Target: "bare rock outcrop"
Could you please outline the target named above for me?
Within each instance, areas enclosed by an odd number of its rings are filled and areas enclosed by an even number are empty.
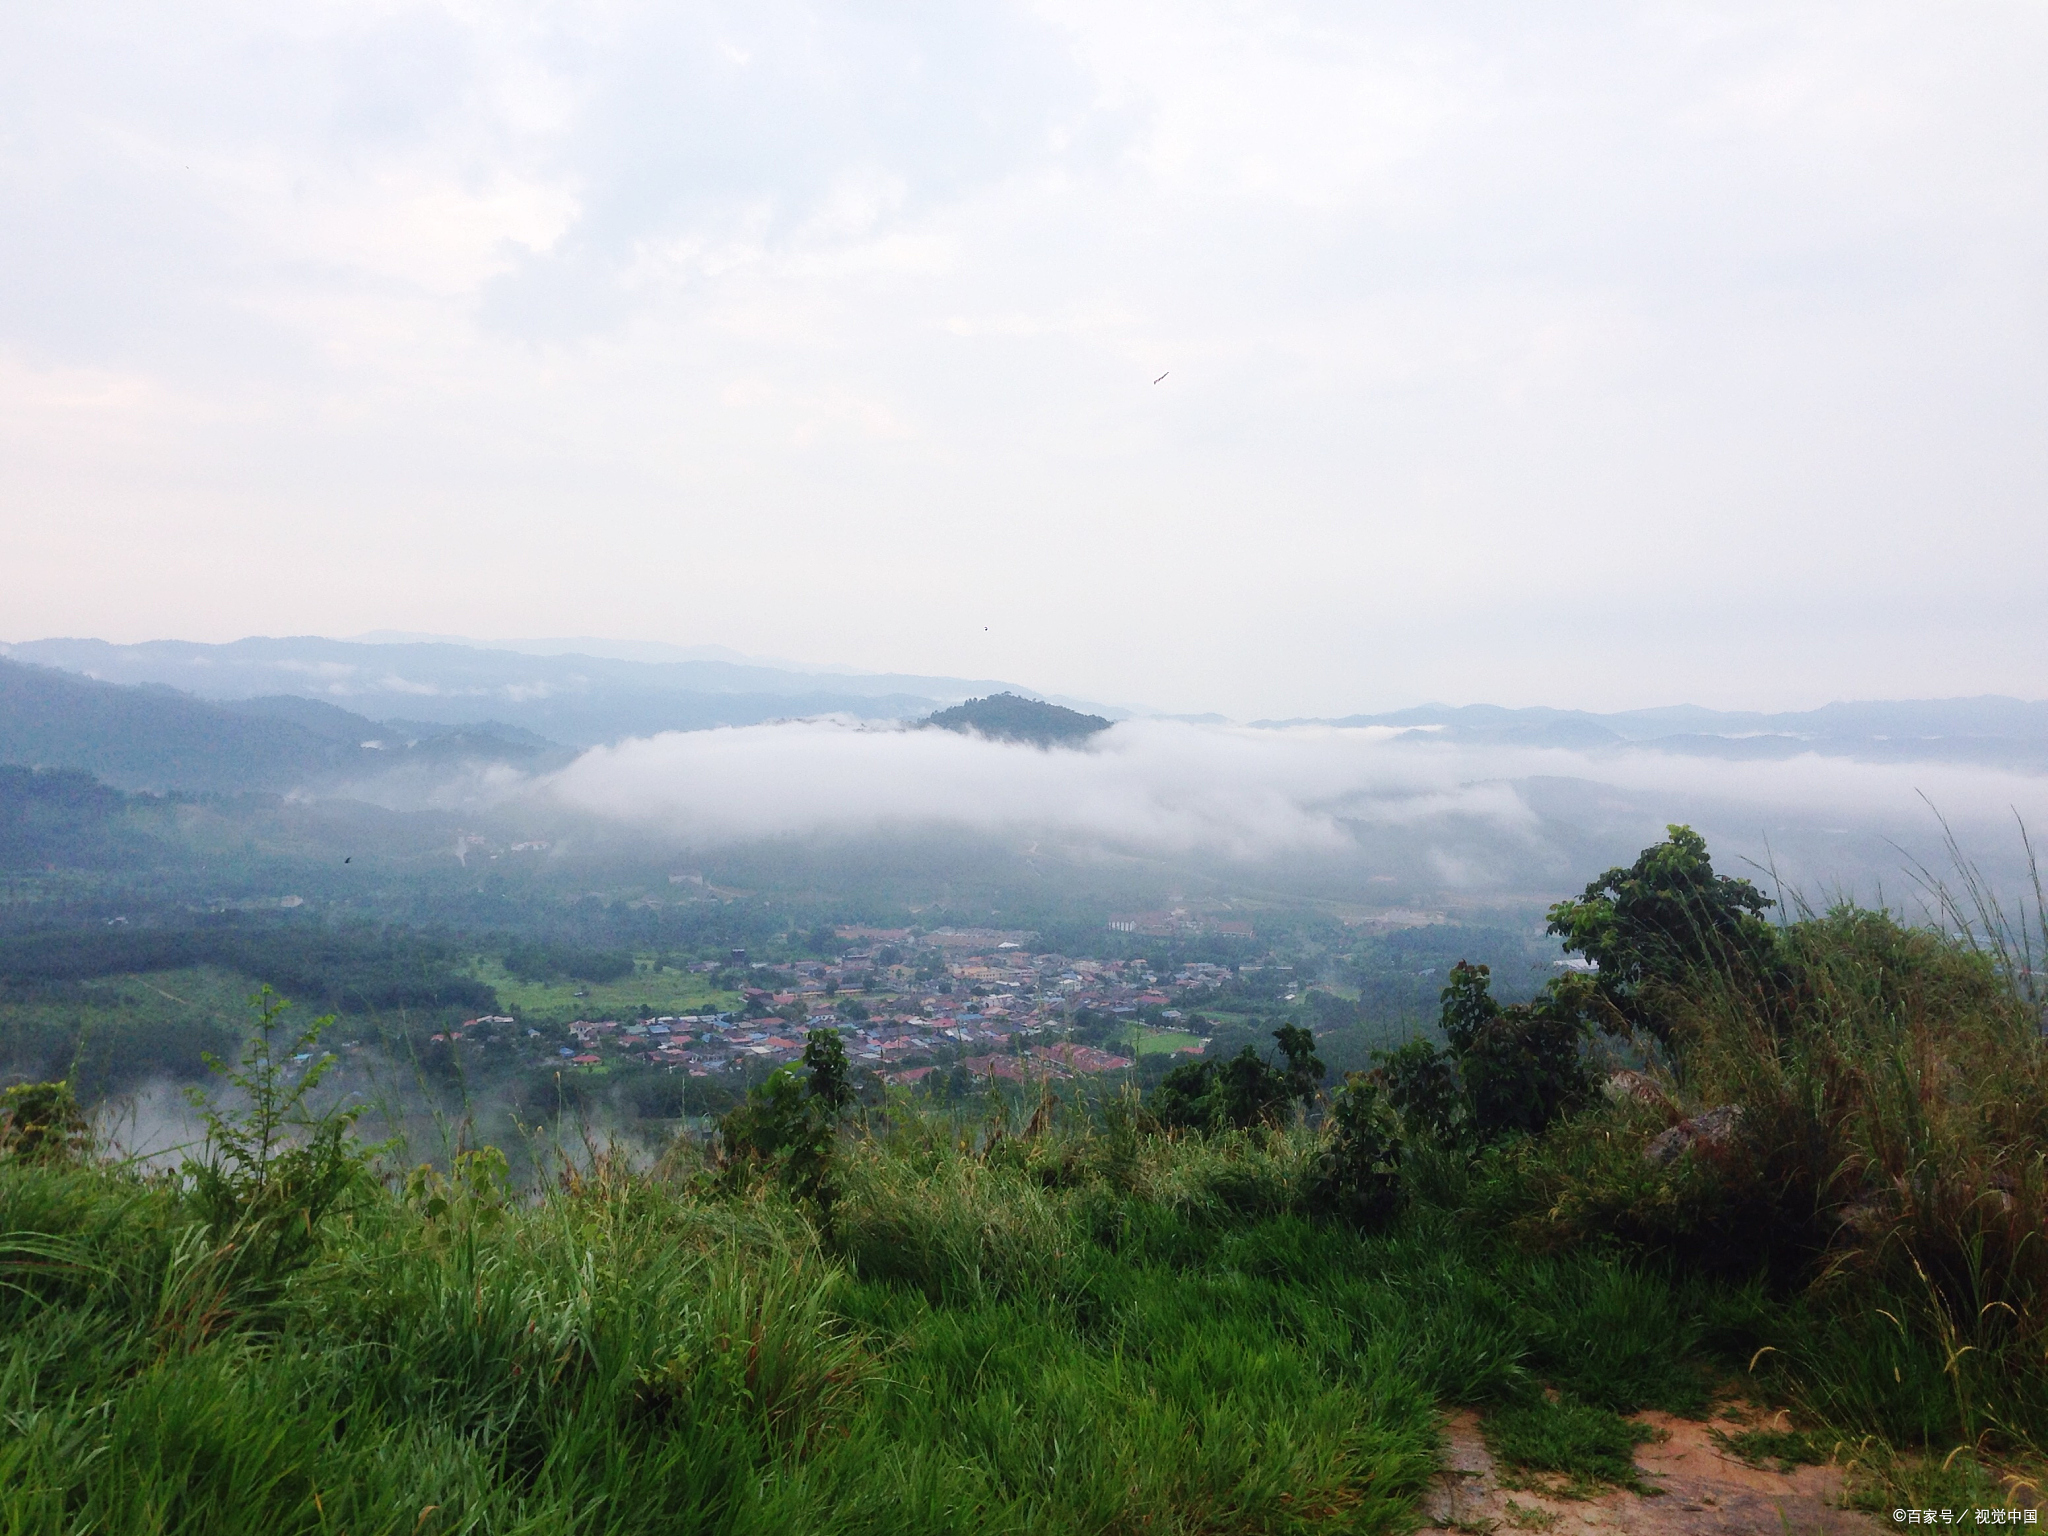
[[[1712,1151],[1732,1146],[1740,1134],[1743,1111],[1739,1105],[1722,1105],[1686,1119],[1653,1137],[1645,1146],[1644,1156],[1647,1161],[1660,1166],[1669,1165],[1690,1148]]]

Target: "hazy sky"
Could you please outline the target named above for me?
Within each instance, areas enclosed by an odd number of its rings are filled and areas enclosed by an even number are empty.
[[[1422,700],[1797,707],[1836,698],[2048,691],[2048,10],[2037,4],[1645,5],[895,5],[74,3],[9,7],[0,23],[0,536],[7,551],[4,639],[427,630],[481,635],[598,634],[1015,681],[1090,698],[1243,715],[1339,712]]]

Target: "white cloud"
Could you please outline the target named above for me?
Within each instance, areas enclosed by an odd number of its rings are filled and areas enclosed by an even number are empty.
[[[1933,824],[1924,796],[1966,829],[1996,828],[2016,808],[2036,826],[2048,826],[2048,777],[1946,763],[1871,763],[1807,754],[1781,761],[1737,762],[1632,749],[1598,753],[1464,745],[1419,732],[1311,727],[1273,730],[1198,726],[1157,720],[1122,722],[1081,749],[1042,750],[932,730],[882,729],[818,720],[651,737],[591,750],[545,784],[546,793],[563,806],[706,844],[793,835],[866,834],[948,827],[996,835],[1049,836],[1100,848],[1257,860],[1296,855],[1342,856],[1390,835],[1461,829],[1512,848],[1548,835],[1528,790],[1533,781],[1567,779],[1651,797],[1673,821],[1701,813],[1749,830],[1792,820],[1807,826],[1854,824],[1896,834],[1923,833]]]

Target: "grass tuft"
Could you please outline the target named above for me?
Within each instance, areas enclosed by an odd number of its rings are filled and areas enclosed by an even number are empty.
[[[1493,1410],[1482,1420],[1482,1434],[1496,1459],[1520,1475],[1525,1484],[1556,1496],[1585,1499],[1609,1487],[1623,1487],[1639,1493],[1652,1493],[1634,1462],[1635,1447],[1659,1439],[1659,1432],[1608,1410],[1558,1394],[1539,1396],[1529,1402]]]

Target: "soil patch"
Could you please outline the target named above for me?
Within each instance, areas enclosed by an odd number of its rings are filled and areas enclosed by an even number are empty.
[[[1790,1536],[1863,1536],[1890,1527],[1890,1520],[1840,1507],[1843,1473],[1834,1466],[1800,1466],[1786,1472],[1745,1464],[1712,1436],[1744,1426],[1690,1421],[1651,1411],[1633,1417],[1660,1435],[1637,1449],[1635,1459],[1649,1494],[1616,1487],[1585,1499],[1571,1499],[1530,1487],[1507,1486],[1481,1436],[1478,1414],[1462,1410],[1447,1420],[1445,1468],[1424,1509],[1428,1536],[1474,1536],[1525,1531],[1571,1536],[1597,1531],[1610,1536],[1755,1536],[1783,1532]]]

